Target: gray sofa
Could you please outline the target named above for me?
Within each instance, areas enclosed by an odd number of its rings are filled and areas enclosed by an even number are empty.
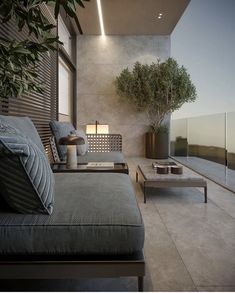
[[[87,151],[84,155],[80,155],[77,157],[78,161],[78,163],[99,162],[106,162],[123,163],[125,162],[123,154],[119,151],[103,152],[89,152],[89,146],[87,141],[86,140],[87,147]],[[60,137],[64,137],[75,131],[74,127],[71,123],[67,122],[51,121],[50,124],[51,129],[53,136],[54,136],[57,149],[60,160],[64,161],[66,158],[66,151],[67,153],[66,146],[64,146],[59,144]]]
[[[139,289],[143,291],[143,277],[145,273],[145,263],[143,254],[144,236],[144,226],[130,178],[125,174],[101,173],[59,173],[53,175],[55,180],[54,205],[52,214],[22,214],[10,208],[4,200],[6,194],[2,195],[5,191],[3,177],[4,170],[0,168],[0,279],[25,279],[29,278],[36,279],[50,279],[90,277],[137,276]],[[44,151],[40,138],[32,122],[27,118],[0,116],[0,123],[6,123],[18,128]]]

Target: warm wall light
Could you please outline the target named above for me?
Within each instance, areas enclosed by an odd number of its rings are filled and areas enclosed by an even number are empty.
[[[100,124],[99,125],[98,120],[96,124],[87,124],[86,127],[86,134],[108,134],[109,132],[109,125],[104,124]]]
[[[101,34],[102,35],[104,36],[105,34],[104,28],[103,17],[102,13],[101,0],[97,0],[97,4],[98,10],[99,19]]]
[[[98,125],[97,126],[97,134],[108,134],[109,132],[109,125],[106,125],[100,124]]]
[[[94,124],[87,124],[86,127],[86,134],[96,134],[96,125]]]

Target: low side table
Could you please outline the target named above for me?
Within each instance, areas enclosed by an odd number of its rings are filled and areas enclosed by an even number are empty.
[[[87,163],[79,163],[77,164],[77,168],[69,169],[67,168],[66,163],[67,162],[62,162],[58,163],[55,163],[51,164],[51,166],[53,173],[61,173],[66,172],[66,173],[85,172],[90,173],[94,172],[98,172],[103,173],[101,172],[112,173],[120,173],[129,174],[129,169],[127,164],[125,163],[114,163],[114,168],[103,168],[105,167],[89,168],[87,167]]]
[[[136,175],[136,182],[138,182],[142,183],[143,187],[144,199],[144,203],[146,203],[146,189],[149,187],[159,188],[178,187],[200,187],[204,188],[204,202],[207,203],[207,181],[200,176],[183,174],[178,175],[176,174],[157,174],[155,170],[151,166],[147,165],[139,165],[137,166]]]

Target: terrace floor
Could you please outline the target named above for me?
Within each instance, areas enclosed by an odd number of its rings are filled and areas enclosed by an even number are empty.
[[[145,241],[145,252],[147,267],[145,282],[145,291],[235,291],[235,194],[208,180],[208,203],[204,205],[203,190],[195,188],[181,188],[155,189],[149,190],[147,204],[143,204],[143,196],[140,186],[135,183],[135,172],[137,164],[143,162],[151,164],[152,160],[141,158],[128,158],[130,173],[144,221],[146,230]],[[136,278],[117,278],[115,279],[85,279],[66,281],[28,281],[6,282],[0,283],[0,290],[47,291],[137,291],[137,285]],[[184,167],[184,172],[194,172]]]
[[[196,157],[174,157],[173,155],[172,159],[173,158],[179,162],[203,175],[205,175],[210,179],[218,183],[232,191],[235,192],[235,170],[230,169],[225,167],[224,165],[220,164],[204,159]]]

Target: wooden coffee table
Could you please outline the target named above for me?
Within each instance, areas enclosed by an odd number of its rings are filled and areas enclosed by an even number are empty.
[[[103,168],[105,167],[99,168],[100,167],[94,168],[89,168],[87,167],[87,163],[79,163],[77,164],[77,168],[73,169],[68,169],[65,162],[60,162],[62,163],[53,163],[51,166],[53,172],[56,173],[61,173],[65,172],[69,173],[80,172],[88,172],[86,173],[98,172],[103,173],[101,172],[116,173],[120,173],[129,174],[129,169],[127,164],[125,163],[114,163],[114,168]]]
[[[136,175],[136,182],[138,182],[142,183],[143,187],[144,199],[144,203],[146,203],[146,189],[149,187],[161,188],[176,187],[200,187],[204,188],[204,202],[207,203],[207,184],[206,180],[201,177],[196,175],[192,175],[184,174],[179,175],[168,173],[170,174],[157,174],[153,167],[149,165],[139,165],[137,166]]]

